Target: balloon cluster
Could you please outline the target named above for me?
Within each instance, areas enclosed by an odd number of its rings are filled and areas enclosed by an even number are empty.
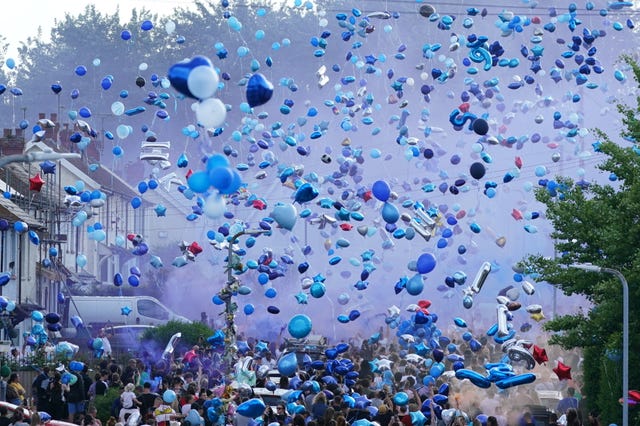
[[[206,128],[216,128],[222,126],[225,120],[227,111],[226,107],[220,99],[213,97],[218,89],[219,79],[218,73],[211,62],[207,57],[198,55],[190,59],[186,59],[171,66],[168,73],[168,78],[174,88],[183,95],[200,101],[193,106],[198,122]]]
[[[182,255],[175,258],[172,263],[174,266],[181,267],[187,264],[187,261],[195,261],[197,255],[203,251],[202,247],[195,241],[191,243],[185,242],[187,241],[182,241],[179,246],[182,253]]]
[[[209,156],[206,162],[206,169],[190,173],[187,177],[187,181],[189,189],[196,193],[207,193],[211,187],[217,190],[219,194],[228,195],[232,194],[239,190],[242,185],[242,180],[238,172],[230,166],[228,159],[223,155],[217,154]],[[215,215],[212,209],[215,206],[208,206],[204,211],[207,215],[212,217],[217,216],[216,218],[221,216],[221,214]],[[224,201],[222,207],[222,213],[224,213]],[[215,201],[216,198],[208,197]]]
[[[41,312],[35,309],[30,316],[33,322],[30,332],[25,333],[25,341],[28,346],[44,346],[48,340],[48,330],[53,331],[59,331],[63,328],[60,323],[60,315],[54,312],[48,313],[46,316]]]

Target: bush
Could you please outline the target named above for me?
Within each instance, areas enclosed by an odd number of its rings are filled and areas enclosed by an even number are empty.
[[[182,335],[180,341],[174,350],[179,353],[185,352],[190,349],[193,345],[202,345],[206,343],[206,339],[213,334],[213,330],[209,327],[199,322],[187,323],[176,321],[171,321],[164,325],[147,330],[142,336],[142,341],[147,342],[151,341],[157,346],[164,348],[174,334],[180,332]]]
[[[97,416],[101,421],[104,426],[112,414],[111,409],[114,400],[120,397],[121,391],[118,387],[110,387],[105,395],[96,396],[95,400],[92,402],[97,410]]]

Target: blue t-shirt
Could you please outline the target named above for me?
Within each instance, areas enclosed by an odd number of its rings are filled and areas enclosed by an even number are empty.
[[[578,406],[578,400],[574,397],[566,397],[561,400],[560,400],[556,409],[557,413],[561,415],[566,413],[566,412],[569,408],[573,408],[577,410]]]

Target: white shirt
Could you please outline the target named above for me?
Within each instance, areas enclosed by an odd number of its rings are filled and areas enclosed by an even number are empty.
[[[135,393],[133,392],[124,392],[121,395],[122,408],[129,409],[134,408],[134,403]]]
[[[106,337],[101,337],[101,339],[103,343],[102,347],[104,355],[107,356],[111,354],[112,353],[112,349],[108,338],[105,336]]]

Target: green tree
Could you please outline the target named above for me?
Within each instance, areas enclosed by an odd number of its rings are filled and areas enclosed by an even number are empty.
[[[640,144],[640,119],[640,97],[637,106],[618,105],[625,129],[621,134],[623,141],[616,143],[600,130],[593,131],[600,139],[592,145],[605,159],[598,167],[606,183],[574,181],[561,177],[536,191],[536,199],[546,205],[546,214],[553,226],[552,235],[558,256],[552,259],[538,255],[529,256],[524,262],[529,272],[539,274],[537,280],[551,283],[569,295],[576,294],[585,296],[592,305],[580,308],[577,314],[561,316],[547,322],[544,328],[555,333],[550,341],[566,349],[582,347],[584,359],[584,390],[591,408],[599,408],[604,424],[621,421],[622,367],[620,360],[622,344],[622,292],[619,280],[613,275],[587,272],[567,267],[574,263],[588,263],[620,271],[630,284],[630,330],[638,330],[640,307],[634,301],[640,297],[640,221]],[[630,389],[637,389],[640,384],[640,369],[634,368],[640,360],[640,339],[637,333],[630,334]],[[632,67],[636,80],[640,82],[640,67],[628,56],[624,60]],[[630,424],[640,424],[640,415],[630,409]]]

